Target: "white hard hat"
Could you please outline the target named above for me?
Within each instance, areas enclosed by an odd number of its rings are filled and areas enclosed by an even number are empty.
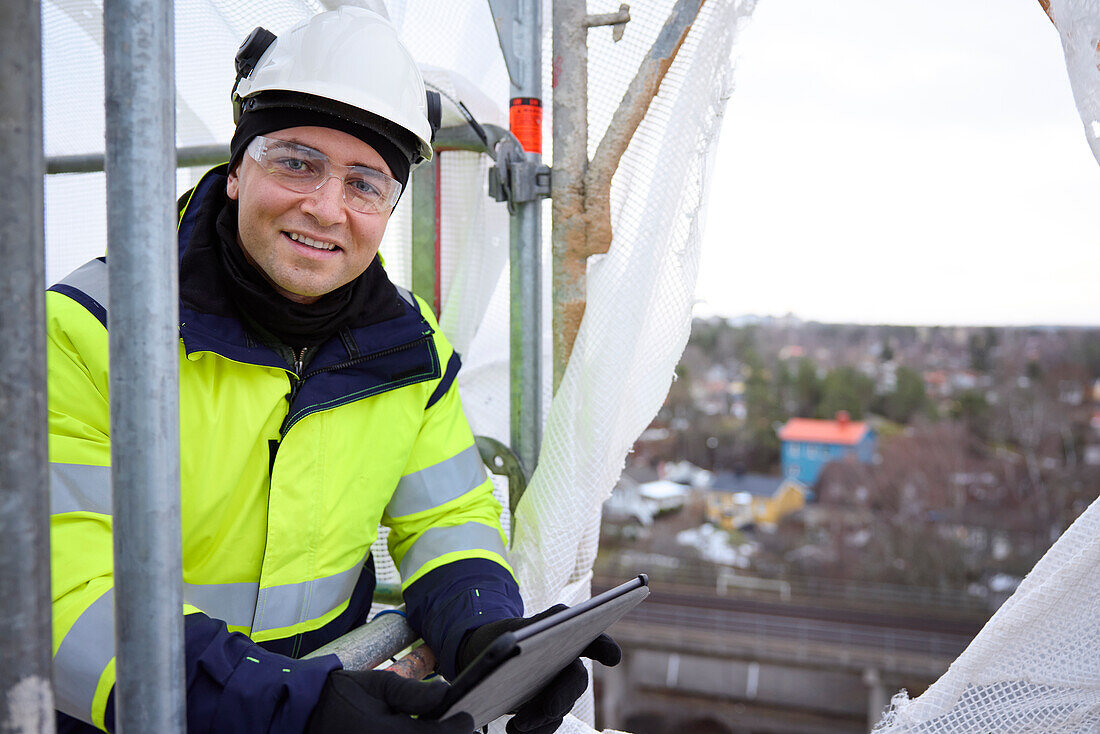
[[[343,6],[335,10],[321,13],[300,23],[272,42],[270,33],[260,44],[269,43],[257,60],[242,58],[259,29],[245,41],[238,55],[238,82],[234,91],[244,109],[261,109],[267,106],[309,106],[308,99],[318,103],[322,112],[327,112],[325,101],[334,102],[342,115],[347,117],[347,107],[354,112],[364,112],[370,126],[406,139],[414,147],[412,164],[432,159],[432,135],[426,91],[420,71],[388,20],[375,12],[355,6]]]

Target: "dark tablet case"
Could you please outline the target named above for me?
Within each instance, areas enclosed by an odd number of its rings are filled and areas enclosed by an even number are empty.
[[[510,712],[540,689],[573,660],[597,637],[649,594],[647,576],[641,575],[631,581],[512,633],[503,633],[456,678],[447,697],[430,718],[444,718],[460,712],[467,712],[473,717],[476,729]]]

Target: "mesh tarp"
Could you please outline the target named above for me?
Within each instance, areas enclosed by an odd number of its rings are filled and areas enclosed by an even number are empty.
[[[558,602],[575,603],[588,596],[599,531],[600,508],[621,473],[628,450],[662,404],[689,333],[705,195],[724,107],[731,90],[730,54],[741,21],[751,15],[753,0],[708,0],[702,10],[621,163],[612,185],[612,222],[615,234],[610,252],[589,262],[587,310],[559,394],[549,404],[550,356],[546,353],[544,393],[549,410],[540,461],[519,511],[512,557],[530,614]],[[474,432],[508,442],[508,220],[506,208],[486,197],[487,156],[450,152],[441,155],[441,327],[464,356],[458,384]],[[232,131],[228,96],[233,80],[231,59],[241,39],[257,24],[279,33],[301,19],[337,3],[288,0],[176,0],[177,138],[180,146],[227,143]],[[368,0],[359,4],[385,8],[430,82],[466,102],[482,121],[504,126],[510,85],[486,0]],[[47,156],[103,152],[101,0],[47,0],[43,4],[45,51]],[[675,4],[673,0],[635,2],[623,41],[613,44],[608,27],[589,32],[589,152],[594,151],[628,85]],[[103,174],[50,176],[47,185],[48,278],[51,282],[105,249]],[[382,249],[392,279],[410,286],[410,214],[407,194],[390,221]],[[550,160],[551,2],[544,6],[544,151]],[[549,345],[549,206],[544,207],[544,344]],[[560,731],[590,733],[593,711],[589,693]],[[375,547],[380,581],[398,580],[381,541]],[[619,0],[589,0],[588,13],[617,12]],[[193,183],[202,170],[182,170],[178,178],[181,191]],[[497,482],[498,496],[507,508],[505,483]]]
[[[612,191],[613,242],[609,253],[589,260],[586,310],[566,373],[549,409],[538,466],[518,512],[513,560],[521,577],[525,600],[532,612],[558,602],[572,604],[589,596],[592,565],[597,552],[601,509],[623,469],[626,454],[662,404],[690,331],[691,309],[698,266],[703,201],[726,99],[731,91],[730,52],[742,19],[750,16],[753,2],[706,2],[614,176]],[[622,41],[616,45],[607,30],[589,33],[589,156],[595,151],[623,94],[675,4],[669,0],[631,4],[631,21]],[[619,2],[588,2],[589,13],[614,12]],[[575,712],[580,719],[591,721],[589,698]],[[578,718],[561,731],[589,731]]]
[[[1100,731],[1100,657],[1095,653],[1100,645],[1100,586],[1096,582],[1096,570],[1100,565],[1100,502],[1094,502],[1052,547],[944,675],[917,699],[909,700],[904,691],[898,694],[876,732],[946,734],[969,732],[1071,734]]]

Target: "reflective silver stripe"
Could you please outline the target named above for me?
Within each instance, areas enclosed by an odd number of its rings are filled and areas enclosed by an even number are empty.
[[[70,512],[82,511],[109,514],[112,510],[111,475],[110,467],[91,465],[50,462],[50,512],[55,515]]]
[[[488,550],[505,558],[505,550],[498,530],[478,522],[469,522],[462,525],[447,527],[434,527],[427,530],[414,542],[401,561],[399,570],[402,579],[409,579],[426,564],[444,554],[459,551]]]
[[[53,660],[53,679],[56,709],[91,724],[91,711],[97,685],[103,672],[115,654],[113,589],[109,589],[84,611],[63,639]]]
[[[395,287],[401,297],[408,303],[419,311],[415,298],[412,292],[400,286],[395,286]]]
[[[108,275],[108,269],[105,262],[95,259],[85,264],[62,279],[58,284],[63,284],[81,291],[96,301],[106,310],[109,304]]]
[[[355,565],[346,571],[311,581],[265,588],[259,591],[252,632],[286,627],[322,616],[349,599],[358,580],[366,556]]]
[[[399,482],[397,488],[386,509],[386,513],[392,518],[429,510],[455,499],[474,489],[485,481],[486,474],[476,447],[472,446],[453,457],[403,477]]]
[[[197,608],[209,616],[224,621],[227,625],[246,628],[251,627],[254,615],[259,585],[254,582],[220,584],[196,584],[184,583],[183,588],[184,602]]]

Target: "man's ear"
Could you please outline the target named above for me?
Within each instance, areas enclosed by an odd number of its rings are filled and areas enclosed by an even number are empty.
[[[239,168],[239,164],[229,172],[226,187],[226,191],[229,199],[236,200],[238,199],[239,191],[239,177],[238,172]]]

